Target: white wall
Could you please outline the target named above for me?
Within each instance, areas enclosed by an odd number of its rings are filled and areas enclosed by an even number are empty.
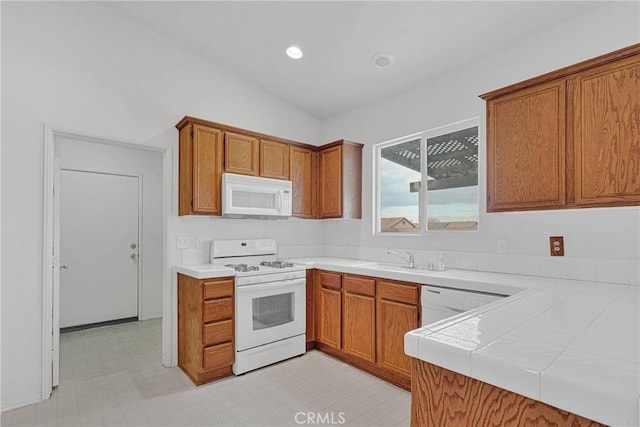
[[[142,227],[141,256],[142,281],[140,285],[141,291],[141,311],[138,317],[143,320],[162,316],[163,255],[163,190],[162,186],[163,160],[163,152],[150,151],[120,147],[74,139],[67,137],[59,137],[56,142],[57,148],[56,158],[60,159],[61,168],[93,171],[129,175],[142,175]]]
[[[608,5],[527,39],[513,41],[509,47],[489,57],[482,58],[413,89],[372,105],[366,106],[330,119],[324,124],[325,140],[344,138],[366,144],[363,157],[363,222],[358,230],[342,221],[328,222],[323,232],[325,253],[347,253],[354,257],[393,260],[386,255],[386,248],[410,248],[416,250],[419,262],[435,262],[438,250],[447,251],[447,264],[454,267],[620,282],[638,283],[639,233],[639,211],[637,207],[520,213],[500,213],[486,214],[485,169],[485,103],[477,95],[639,42],[640,38],[640,10],[637,1]],[[479,232],[434,232],[422,237],[378,237],[372,235],[372,145],[381,142],[476,116],[480,117],[480,189],[481,211]],[[564,234],[566,257],[562,259],[548,257],[548,236]],[[508,256],[497,256],[497,240],[508,240]]]
[[[107,6],[92,2],[45,2],[39,3],[3,2],[2,7],[2,201],[2,381],[1,406],[3,410],[40,400],[41,376],[42,245],[43,173],[43,124],[108,136],[116,140],[129,140],[160,147],[177,147],[177,134],[174,124],[187,114],[304,142],[318,143],[321,132],[321,122],[242,79],[149,31]],[[198,219],[179,219],[175,216],[170,219],[168,242],[175,242],[176,230],[186,224],[198,223]],[[169,269],[180,260],[174,243],[168,247]],[[177,212],[177,178],[174,171],[173,212]],[[228,225],[222,225],[219,230],[232,230]],[[213,235],[218,231],[212,229],[206,233]]]
[[[638,209],[592,210],[584,212],[482,215],[481,232],[471,236],[450,235],[411,239],[370,237],[371,144],[483,113],[484,107],[477,94],[638,41],[638,11],[634,3],[613,7],[521,43],[499,54],[388,100],[329,120],[325,124],[214,64],[174,44],[99,3],[78,2],[2,3],[2,207],[2,386],[2,410],[40,400],[41,362],[41,340],[43,123],[160,147],[177,147],[177,133],[173,126],[185,114],[313,144],[344,138],[366,143],[364,159],[364,221],[246,221],[205,218],[170,218],[168,234],[168,269],[183,259],[174,246],[177,235],[202,236],[206,239],[234,237],[277,237],[285,256],[327,254],[347,256],[378,256],[383,247],[412,247],[436,250],[492,252],[496,239],[508,236],[510,252],[520,254],[541,254],[548,235],[565,233],[568,258],[580,250],[588,257],[607,256],[620,260],[637,259],[638,248],[632,244],[638,229]],[[491,267],[485,258],[475,255],[471,258],[457,257],[459,264]],[[177,161],[174,157],[173,192],[173,213],[177,212]],[[619,241],[610,254],[601,248]],[[205,250],[195,255],[206,257]]]

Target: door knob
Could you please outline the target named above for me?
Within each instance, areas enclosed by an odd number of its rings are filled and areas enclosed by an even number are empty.
[[[68,269],[68,264],[61,264],[59,267],[61,270],[64,269]]]
[[[131,255],[130,253],[130,258],[135,260],[136,259],[136,255],[137,254],[133,253]]]
[[[130,246],[131,249],[134,249],[138,246],[134,243],[132,243]]]

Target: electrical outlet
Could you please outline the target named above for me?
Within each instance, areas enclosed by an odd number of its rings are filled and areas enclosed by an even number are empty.
[[[196,236],[195,245],[196,249],[201,249],[203,246],[203,238],[202,236],[198,236],[197,238]]]
[[[552,236],[548,239],[550,239],[550,255],[553,256],[564,256],[564,245],[563,236]]]
[[[498,254],[507,254],[507,240],[498,240],[497,251]]]
[[[177,248],[180,249],[186,249],[190,247],[190,238],[187,236],[182,236],[177,238]]]

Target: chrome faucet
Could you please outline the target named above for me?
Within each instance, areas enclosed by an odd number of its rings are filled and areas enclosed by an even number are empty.
[[[398,256],[403,259],[403,260],[408,261],[408,267],[413,269],[414,267],[415,269],[415,259],[414,255],[410,252],[408,251],[404,251],[408,254],[408,258],[407,258],[403,255],[397,252],[392,250],[388,250],[386,254],[392,254]]]

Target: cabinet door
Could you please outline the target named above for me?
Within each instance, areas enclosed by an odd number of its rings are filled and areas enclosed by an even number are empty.
[[[225,171],[231,173],[258,176],[259,172],[259,140],[255,138],[243,135],[229,132],[225,134]]]
[[[377,354],[379,366],[386,368],[405,376],[411,378],[411,358],[404,353],[404,334],[419,327],[419,306],[379,299],[377,303]]]
[[[317,341],[337,349],[341,349],[341,292],[336,290],[324,288],[320,286],[318,294],[317,309]]]
[[[573,100],[573,129],[575,156],[576,204],[581,205],[597,204],[618,205],[640,204],[640,60],[637,56],[592,69],[577,76]]]
[[[345,292],[343,295],[343,349],[345,353],[373,362],[375,362],[376,345],[375,310],[375,298],[373,297]]]
[[[260,176],[270,178],[288,180],[289,178],[289,148],[288,144],[266,140],[260,140]]]
[[[566,203],[565,143],[565,90],[566,82],[562,80],[522,90],[488,102],[487,107],[488,130],[487,135],[487,211],[527,210],[560,207]]]
[[[342,217],[342,146],[340,145],[325,149],[320,151],[319,168],[320,181],[319,190],[319,218],[337,218]]]
[[[222,154],[222,133],[220,130],[198,125],[193,125],[192,150],[192,180],[193,188],[192,213],[202,214],[221,215],[221,192]]]
[[[293,198],[292,215],[305,218],[314,218],[316,205],[315,200],[316,196],[317,168],[317,155],[313,150],[301,147],[291,146],[289,154],[289,168],[292,185]]]

